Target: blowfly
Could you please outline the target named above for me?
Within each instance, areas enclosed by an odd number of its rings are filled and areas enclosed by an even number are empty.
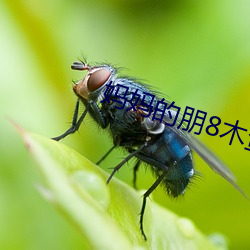
[[[191,135],[178,127],[180,119],[176,116],[181,115],[169,106],[164,112],[158,110],[164,110],[159,98],[144,84],[131,78],[118,76],[118,70],[109,64],[97,65],[91,66],[84,62],[74,62],[71,68],[74,70],[82,70],[87,72],[86,76],[72,87],[77,99],[71,127],[63,134],[52,139],[58,141],[78,130],[87,113],[89,113],[96,123],[103,129],[108,129],[113,139],[113,146],[99,162],[105,158],[114,148],[119,147],[125,148],[128,154],[121,163],[115,166],[110,176],[107,181],[108,184],[116,172],[127,162],[132,158],[136,158],[136,162],[134,168],[134,185],[136,178],[136,172],[141,164],[144,163],[149,165],[157,179],[148,190],[144,193],[140,215],[140,229],[145,240],[146,240],[146,235],[143,228],[143,219],[147,198],[155,189],[160,184],[162,184],[170,196],[175,197],[182,195],[193,177],[195,173],[194,164],[192,157],[192,151],[194,151],[216,172],[232,184],[238,190],[243,193],[236,183],[233,175],[229,169],[209,150],[200,142]],[[84,112],[79,115],[79,106],[81,102],[85,107]]]

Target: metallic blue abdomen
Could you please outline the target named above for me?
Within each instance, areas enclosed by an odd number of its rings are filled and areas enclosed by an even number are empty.
[[[156,138],[153,138],[151,143],[140,152],[137,156],[138,158],[151,165],[155,175],[160,176],[163,172],[167,173],[162,183],[166,189],[169,194],[175,197],[183,193],[189,183],[190,179],[194,174],[192,157],[190,147],[184,142],[171,130],[166,126],[163,133],[159,135],[156,135]]]

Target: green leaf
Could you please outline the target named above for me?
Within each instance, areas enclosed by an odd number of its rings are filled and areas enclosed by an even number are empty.
[[[141,208],[143,192],[139,192],[113,177],[109,185],[106,185],[108,174],[85,158],[74,150],[56,141],[23,131],[19,128],[25,143],[30,153],[35,160],[44,177],[46,187],[39,185],[39,190],[48,201],[54,204],[57,209],[80,231],[84,239],[85,244],[82,249],[106,249],[110,250],[149,249],[226,249],[225,244],[213,244],[207,237],[201,233],[189,219],[182,218],[156,204],[152,199],[148,199],[144,220],[144,227],[148,240],[145,242],[139,229],[139,213]]]

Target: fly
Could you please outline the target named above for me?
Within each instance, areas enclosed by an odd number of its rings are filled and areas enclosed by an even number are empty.
[[[153,100],[149,98],[155,94],[144,85],[131,78],[125,77],[119,77],[115,68],[108,64],[91,66],[83,62],[74,62],[71,68],[74,70],[80,70],[87,71],[86,76],[74,85],[73,90],[78,98],[76,104],[71,127],[63,134],[52,139],[58,141],[78,130],[88,112],[98,125],[103,129],[108,129],[113,139],[113,146],[98,163],[100,163],[115,147],[121,147],[125,148],[128,154],[123,161],[114,168],[106,183],[109,183],[116,172],[127,162],[132,158],[137,158],[134,168],[134,186],[136,179],[136,172],[142,163],[149,165],[157,178],[150,188],[144,193],[140,216],[140,229],[145,240],[146,236],[143,226],[143,218],[146,206],[147,197],[152,193],[159,184],[163,185],[170,196],[175,197],[182,195],[195,174],[194,163],[192,157],[192,151],[196,152],[213,170],[219,174],[234,186],[240,192],[245,195],[235,181],[235,177],[229,169],[208,149],[200,142],[189,134],[181,129],[177,129],[177,125],[173,126],[164,125],[163,122],[169,124],[173,119],[177,118],[177,113],[173,110],[169,109],[163,114],[162,123],[152,119],[152,113],[149,109],[149,106],[153,107],[151,111],[154,111],[158,98]],[[85,110],[79,117],[79,109],[80,101],[85,106]],[[141,98],[145,93],[149,94],[145,99]]]

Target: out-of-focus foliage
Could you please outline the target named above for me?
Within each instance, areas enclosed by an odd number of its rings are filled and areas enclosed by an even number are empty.
[[[123,66],[129,69],[123,71],[125,75],[131,75],[145,79],[157,89],[183,107],[188,106],[208,112],[208,118],[214,115],[219,116],[223,122],[234,124],[239,120],[239,126],[248,129],[247,133],[239,130],[244,146],[234,137],[233,145],[229,146],[230,134],[222,138],[209,136],[203,131],[199,138],[211,147],[228,165],[235,174],[241,186],[249,196],[249,151],[243,149],[249,145],[250,119],[248,115],[250,104],[250,16],[250,2],[245,0],[199,1],[106,1],[56,1],[41,0],[36,2],[28,1],[1,1],[0,6],[0,64],[1,68],[0,83],[0,212],[0,249],[72,249],[72,246],[81,246],[82,240],[80,235],[39,196],[34,187],[35,183],[39,182],[39,176],[33,168],[21,141],[6,118],[11,117],[25,128],[50,137],[64,132],[69,125],[72,115],[75,99],[71,89],[71,80],[82,78],[82,73],[69,70],[71,63],[79,57],[86,56],[89,62],[107,61],[118,66]],[[183,198],[176,201],[169,199],[160,187],[154,194],[154,199],[182,216],[191,218],[204,233],[220,232],[228,237],[232,249],[248,249],[250,245],[249,238],[250,204],[227,183],[214,173],[200,160],[196,159],[198,171],[203,173],[204,177],[196,179]],[[90,119],[86,119],[79,132],[62,142],[72,147],[95,162],[109,149],[112,142],[108,136],[97,128]],[[105,170],[116,165],[124,156],[123,152],[117,150],[101,165]],[[154,181],[149,171],[144,172],[143,167],[139,174],[139,188],[146,188]],[[132,163],[120,170],[117,177],[129,183],[132,178]],[[220,135],[231,128],[221,124]]]

